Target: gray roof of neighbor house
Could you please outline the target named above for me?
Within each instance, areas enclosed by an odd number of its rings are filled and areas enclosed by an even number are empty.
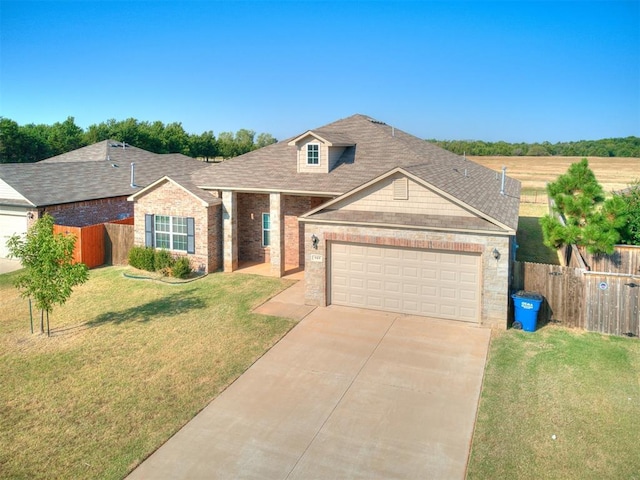
[[[39,163],[83,162],[90,161],[110,161],[115,163],[122,162],[136,162],[144,160],[157,159],[160,155],[164,158],[191,158],[178,153],[170,154],[157,154],[128,144],[124,142],[109,139],[43,160]]]
[[[198,171],[192,177],[195,184],[204,189],[223,189],[250,191],[266,191],[315,194],[333,196],[341,195],[397,167],[401,167],[432,185],[503,224],[516,230],[518,221],[520,181],[506,177],[504,196],[501,192],[501,174],[438,147],[412,135],[363,115],[354,115],[310,131],[323,138],[347,140],[353,145],[346,148],[334,168],[328,173],[298,173],[297,168],[297,149],[290,142],[306,134],[299,135]]]
[[[208,166],[201,161],[179,154],[156,154],[132,147],[116,148],[109,146],[114,141],[106,141],[36,163],[22,163],[0,164],[0,179],[26,199],[4,198],[0,194],[0,204],[38,207],[121,196],[129,196],[154,181],[166,175],[187,175]],[[135,163],[135,187],[131,187],[131,163]]]

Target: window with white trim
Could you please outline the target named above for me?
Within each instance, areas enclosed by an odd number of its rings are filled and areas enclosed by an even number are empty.
[[[262,213],[262,246],[270,246],[270,213]]]
[[[319,149],[319,144],[307,144],[307,165],[319,165],[319,158],[320,154]]]
[[[157,248],[178,251],[183,251],[189,253],[195,253],[195,222],[193,217],[177,217],[165,215],[157,215],[147,214],[145,217],[145,245]]]

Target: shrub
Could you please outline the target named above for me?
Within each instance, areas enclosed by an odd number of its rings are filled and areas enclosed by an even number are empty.
[[[164,276],[168,275],[175,262],[175,260],[169,251],[165,250],[155,250],[154,266],[156,271],[162,272]]]
[[[175,260],[171,270],[173,276],[177,278],[181,278],[182,279],[187,277],[192,271],[189,259],[186,257],[180,257]]]
[[[135,246],[130,249],[128,260],[130,265],[135,268],[148,271],[155,271],[155,250],[150,247],[143,247]]]

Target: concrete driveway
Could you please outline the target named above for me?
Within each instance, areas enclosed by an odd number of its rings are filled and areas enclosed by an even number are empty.
[[[0,258],[0,274],[8,273],[22,268],[20,261],[15,259],[10,259]]]
[[[464,479],[491,331],[456,322],[332,306],[314,310],[235,382],[130,475],[129,479],[258,479],[403,478]]]

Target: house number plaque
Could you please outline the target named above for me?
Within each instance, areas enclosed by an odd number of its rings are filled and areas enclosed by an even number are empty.
[[[323,260],[323,255],[315,254],[311,254],[310,260],[313,262],[322,262]]]

